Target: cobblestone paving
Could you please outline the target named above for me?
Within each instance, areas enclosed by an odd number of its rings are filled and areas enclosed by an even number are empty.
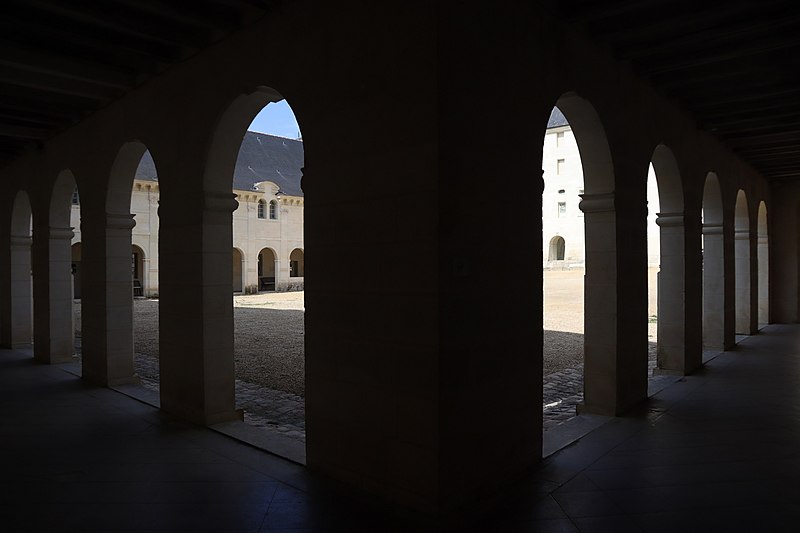
[[[304,399],[297,395],[271,389],[252,383],[236,380],[235,384],[237,407],[244,409],[244,422],[254,426],[268,428],[305,444],[305,424]],[[543,380],[543,426],[546,431],[576,416],[577,405],[583,400],[583,364],[575,368],[571,368],[545,376]],[[137,353],[134,363],[136,372],[140,379],[143,387],[159,392],[159,378],[158,359]],[[658,380],[659,376],[651,376],[656,364],[654,344],[651,344],[648,371],[652,380]],[[80,337],[76,337],[76,353],[80,355]]]
[[[271,389],[252,383],[236,380],[235,385],[237,407],[244,409],[244,421],[252,426],[265,427],[293,439],[305,443],[305,424],[304,399],[297,395]],[[141,381],[141,385],[156,392],[159,390],[159,380],[158,358],[137,354],[134,362],[135,370]]]
[[[553,373],[544,377],[543,382],[543,427],[546,431],[576,416],[577,405],[583,401],[583,364],[576,367]],[[656,344],[651,342],[649,347],[648,372],[651,381],[662,379],[662,376],[653,376],[653,371],[656,367]]]

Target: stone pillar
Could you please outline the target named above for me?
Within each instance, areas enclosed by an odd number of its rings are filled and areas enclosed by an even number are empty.
[[[134,382],[133,355],[133,323],[131,258],[132,254],[131,233],[135,223],[132,214],[107,214],[99,221],[92,220],[90,212],[83,216],[82,231],[84,245],[82,249],[83,288],[82,309],[83,378],[98,385],[111,386]]]
[[[725,350],[724,336],[725,306],[724,237],[722,224],[703,224],[702,232],[703,236],[703,343],[706,348],[718,350]]]
[[[289,283],[289,273],[282,261],[277,258],[274,261],[275,283],[275,291],[283,291],[287,290]]]
[[[10,243],[10,287],[11,309],[11,347],[18,347],[31,346],[33,331],[32,322],[33,318],[31,272],[31,250],[32,238],[28,236],[16,236],[12,235]]]
[[[237,205],[233,194],[206,193],[202,201],[202,213],[196,213],[198,202],[187,202],[180,196],[171,202],[162,189],[159,244],[160,278],[160,385],[162,409],[200,424],[212,424],[240,417],[235,409],[233,342],[232,264],[232,213]]]
[[[74,351],[73,305],[73,286],[71,270],[71,251],[70,244],[73,234],[72,227],[58,227],[36,226],[34,230],[33,251],[34,313],[34,358],[45,363],[71,362]]]
[[[647,390],[646,297],[646,241],[621,240],[617,230],[623,231],[616,206],[614,193],[600,194],[584,194],[579,208],[585,213],[586,249],[584,355],[584,402],[579,407],[580,412],[614,415],[622,413],[646,397]],[[624,272],[637,266],[625,256],[636,255],[636,246],[645,246],[640,251],[643,259],[641,276]],[[633,213],[627,213],[625,222],[633,225],[646,220],[637,221]],[[639,277],[643,278],[644,286],[636,283]],[[639,303],[644,306],[639,317]]]
[[[736,229],[734,234],[735,262],[735,278],[736,334],[749,335],[754,333],[751,323],[753,314],[751,309],[753,300],[751,294],[753,286],[751,276],[753,270],[751,266],[752,258],[750,233],[749,229]]]
[[[769,298],[769,240],[767,234],[758,234],[757,241],[758,288],[758,327],[762,327],[770,323]]]
[[[702,353],[698,346],[694,347],[687,346],[687,301],[685,275],[686,263],[686,248],[684,214],[680,213],[659,213],[656,222],[660,229],[660,269],[658,277],[657,370],[662,373],[685,375],[690,373],[702,364]]]

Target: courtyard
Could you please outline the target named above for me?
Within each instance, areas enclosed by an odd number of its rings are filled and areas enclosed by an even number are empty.
[[[305,437],[304,404],[304,292],[297,291],[234,296],[235,356],[237,406],[244,410],[246,423],[266,427],[302,442]],[[543,408],[545,428],[553,427],[575,415],[575,406],[582,400],[583,360],[583,269],[544,272],[545,309],[544,314],[544,383]],[[152,390],[158,390],[158,308],[158,299],[135,299],[134,304],[134,336],[135,366],[142,385]],[[650,368],[655,367],[656,315],[656,267],[649,270],[650,293],[649,312]],[[76,302],[76,334],[80,332],[80,303]],[[479,292],[475,301],[480,306]]]

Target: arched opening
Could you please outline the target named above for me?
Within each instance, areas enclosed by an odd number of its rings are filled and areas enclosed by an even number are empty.
[[[305,434],[304,401],[304,301],[302,292],[287,294],[288,290],[302,291],[303,279],[294,276],[304,272],[304,259],[295,257],[297,271],[293,269],[291,250],[303,249],[303,192],[300,188],[304,151],[291,107],[276,91],[263,87],[253,93],[237,98],[223,116],[214,135],[204,178],[204,189],[207,196],[230,198],[232,188],[237,202],[232,214],[231,244],[242,252],[245,259],[244,278],[245,294],[235,296],[231,309],[217,309],[215,322],[222,326],[217,333],[233,341],[229,351],[217,349],[215,367],[232,379],[236,406],[244,410],[245,423],[262,427],[278,440],[290,441],[289,448],[296,446],[304,450]],[[294,132],[284,132],[274,129],[282,120],[279,115],[294,124]],[[219,401],[229,402],[227,395]],[[230,378],[214,376],[221,381]]]
[[[74,242],[71,247],[71,266],[73,281],[73,298],[76,300],[81,300],[81,242]]]
[[[11,347],[26,347],[31,345],[33,338],[33,308],[31,263],[32,217],[30,201],[26,192],[19,191],[14,200],[11,217],[10,283],[11,309]]]
[[[768,228],[767,209],[765,201],[761,201],[758,210],[758,219],[757,227],[758,235],[757,248],[758,270],[758,324],[760,328],[770,323],[769,273],[769,247]]]
[[[108,294],[103,311],[108,329],[113,328],[113,335],[109,335],[108,348],[100,352],[106,360],[96,360],[100,375],[107,371],[107,380],[112,383],[127,383],[135,380],[154,392],[159,392],[159,309],[158,294],[159,188],[157,167],[153,157],[144,142],[136,140],[127,142],[121,146],[111,167],[105,202],[106,245],[120,251],[103,257]],[[88,352],[84,359],[84,368],[87,364]]]
[[[735,254],[735,280],[736,334],[747,335],[752,334],[751,321],[751,292],[750,243],[750,227],[747,198],[744,190],[739,190],[736,199],[734,224],[735,240],[734,250]]]
[[[294,249],[290,255],[290,278],[297,278],[304,277],[304,254],[303,250],[299,249]]]
[[[548,256],[548,261],[563,261],[565,257],[565,241],[563,237],[559,236],[555,236],[550,240]]]
[[[717,175],[712,172],[708,172],[704,186],[702,210],[702,249],[703,283],[703,344],[706,349],[717,351],[724,350],[724,287],[725,283],[724,268],[723,209],[721,191]]]
[[[269,248],[264,248],[259,251],[257,268],[259,291],[275,291],[276,286],[275,283],[276,266],[277,258],[275,252]]]
[[[654,334],[656,345],[656,367],[663,370],[688,373],[702,364],[702,356],[699,350],[687,350],[685,339],[686,308],[685,289],[685,244],[683,188],[679,168],[674,155],[667,146],[660,144],[654,149],[648,180],[648,241],[650,328],[649,336]],[[657,274],[653,275],[655,266]]]
[[[605,333],[614,330],[616,296],[614,266],[607,258],[615,255],[614,216],[614,176],[610,153],[601,121],[592,104],[571,92],[559,98],[549,117],[543,144],[543,175],[542,218],[543,234],[557,236],[544,251],[544,377],[543,414],[545,430],[575,416],[578,405],[582,404],[588,412],[604,412],[615,409],[607,404],[617,401],[607,396],[609,375],[607,369],[616,366],[616,340]],[[563,241],[563,256],[558,255]],[[548,263],[554,257],[563,259]]]
[[[81,324],[74,306],[71,240],[80,240],[79,232],[72,232],[80,227],[80,201],[74,204],[72,199],[81,197],[76,193],[78,186],[71,171],[65,170],[58,174],[51,190],[47,223],[34,222],[34,246],[46,268],[34,268],[33,273],[34,292],[36,304],[34,308],[34,358],[46,363],[71,362],[75,351],[75,324]]]
[[[244,257],[240,249],[234,247],[232,255],[232,268],[233,272],[232,279],[233,293],[242,293],[243,289]]]

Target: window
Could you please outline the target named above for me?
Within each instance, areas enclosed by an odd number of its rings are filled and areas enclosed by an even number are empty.
[[[272,220],[276,220],[277,218],[277,203],[275,200],[271,200],[269,204],[269,219]]]
[[[563,189],[559,189],[558,192],[558,194],[564,194],[565,192],[565,190]]]
[[[79,195],[77,187],[76,187],[73,192],[72,197],[72,202],[71,200],[72,205],[79,205],[80,203]]]
[[[564,132],[557,132],[556,135],[556,146],[559,147],[563,145],[564,139]]]
[[[558,158],[557,163],[556,173],[559,175],[563,174],[564,170],[565,160],[563,159],[559,159]]]
[[[562,217],[566,215],[566,202],[558,202],[558,217]]]
[[[266,218],[265,210],[266,204],[267,203],[263,200],[259,200],[258,203],[258,211],[257,215],[259,219],[263,219]]]

